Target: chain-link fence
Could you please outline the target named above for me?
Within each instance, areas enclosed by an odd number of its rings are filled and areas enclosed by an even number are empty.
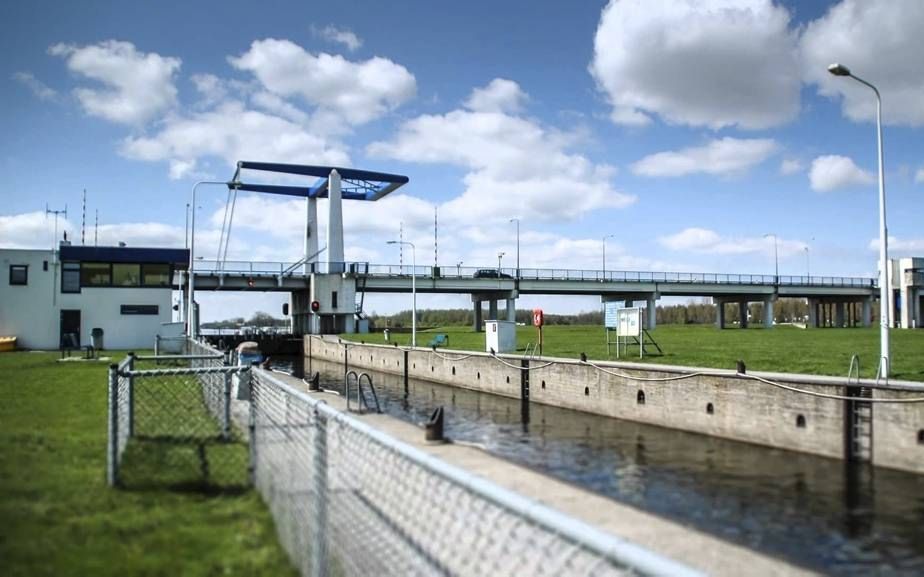
[[[224,356],[213,350],[199,350],[199,354],[148,356],[130,355],[117,366],[110,367],[109,386],[109,435],[108,480],[110,484],[133,488],[153,486],[210,490],[238,490],[249,486],[247,470],[248,454],[242,430],[234,424],[232,417],[233,396],[240,381],[249,379],[249,369],[224,366]]]
[[[436,459],[310,397],[264,370],[254,368],[251,375],[250,446],[255,485],[273,512],[281,542],[303,575],[620,575],[629,574],[690,575],[693,571],[618,539]]]

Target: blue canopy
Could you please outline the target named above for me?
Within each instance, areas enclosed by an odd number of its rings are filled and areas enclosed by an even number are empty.
[[[323,198],[328,196],[328,176],[335,168],[341,176],[341,193],[343,199],[353,200],[376,201],[410,181],[406,176],[340,167],[284,164],[247,161],[238,161],[238,169],[232,182],[227,183],[229,188],[246,191],[315,198]],[[313,186],[275,185],[239,182],[238,177],[241,169],[256,170],[297,175],[312,176],[319,178]]]

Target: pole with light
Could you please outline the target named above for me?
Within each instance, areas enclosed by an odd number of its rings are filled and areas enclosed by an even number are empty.
[[[414,244],[408,241],[387,241],[387,244],[407,245],[411,247],[412,251],[412,343],[412,347],[416,347],[416,318],[417,314],[416,303],[416,249]]]
[[[880,377],[887,378],[889,373],[890,359],[890,348],[889,337],[891,300],[890,296],[888,272],[888,242],[886,220],[886,200],[884,178],[883,146],[881,116],[881,97],[878,89],[872,84],[852,74],[848,68],[835,62],[828,67],[828,71],[835,76],[850,77],[873,90],[877,101],[877,132],[879,172],[878,176],[879,188],[879,253],[880,315]]]
[[[188,303],[186,313],[187,331],[187,335],[195,339],[198,335],[198,316],[195,312],[194,307],[195,277],[194,273],[195,251],[195,234],[196,198],[197,190],[200,185],[220,185],[229,186],[231,183],[223,181],[199,181],[193,185],[191,193],[191,204],[189,246],[190,255],[189,258],[188,284],[189,282],[188,299]]]
[[[807,282],[811,283],[810,274],[810,249],[807,244],[804,248],[806,259]]]
[[[504,255],[505,257],[506,252],[499,252],[498,255],[498,274],[500,274],[502,263],[502,259]]]
[[[775,283],[779,283],[778,253],[778,242],[777,235],[773,233],[768,233],[764,235],[763,234],[763,238],[773,237],[774,243],[774,249],[775,271]]]
[[[603,250],[602,255],[602,264],[603,280],[607,279],[606,278],[606,238],[612,238],[616,236],[615,234],[610,234],[602,237],[602,246]]]
[[[516,277],[519,278],[520,274],[520,242],[519,237],[520,219],[515,217],[510,219],[509,222],[516,222],[516,271],[517,269]]]

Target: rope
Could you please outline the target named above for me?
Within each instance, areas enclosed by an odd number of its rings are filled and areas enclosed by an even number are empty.
[[[441,354],[435,350],[430,351],[438,357],[444,360],[451,361],[460,361],[465,360],[477,355],[471,354],[466,355],[456,358],[452,358],[448,356]]]
[[[593,367],[599,371],[610,375],[624,378],[630,380],[649,382],[662,382],[680,380],[686,379],[698,376],[725,376],[720,374],[712,374],[703,372],[699,372],[669,377],[639,377],[615,371],[608,370],[590,361],[583,361],[581,362]]]
[[[738,373],[739,376],[746,377],[767,384],[784,389],[799,393],[817,397],[839,400],[847,400],[860,401],[874,403],[915,403],[924,402],[924,397],[905,399],[880,399],[870,398],[852,397],[822,393],[801,389],[776,382],[755,375],[743,374]]]
[[[503,364],[509,367],[519,370],[525,370],[530,371],[544,368],[553,365],[558,364],[558,361],[551,361],[539,366],[532,367],[524,367],[516,365],[509,363],[502,359],[496,356],[493,356],[494,359]]]

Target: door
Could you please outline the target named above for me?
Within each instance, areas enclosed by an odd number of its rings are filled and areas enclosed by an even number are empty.
[[[81,310],[61,310],[60,335],[60,344],[61,348],[80,348],[81,320]]]

